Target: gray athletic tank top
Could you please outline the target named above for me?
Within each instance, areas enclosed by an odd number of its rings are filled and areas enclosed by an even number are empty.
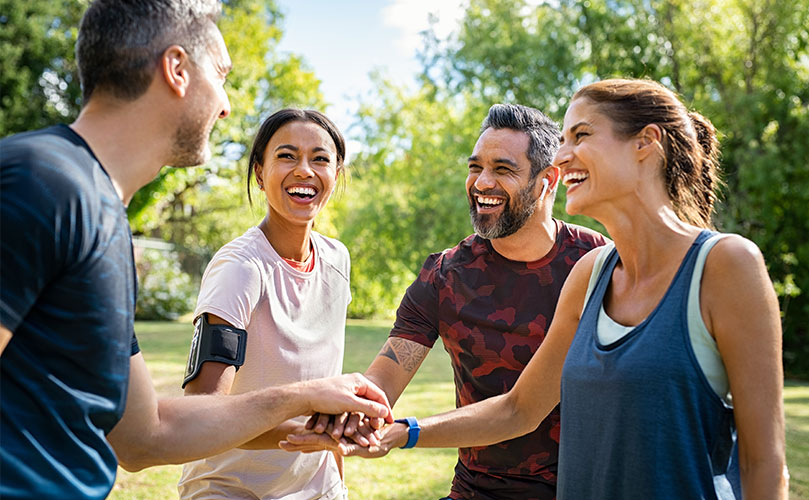
[[[741,499],[738,471],[735,461],[735,429],[732,409],[721,400],[710,386],[696,360],[688,333],[686,313],[690,281],[699,247],[712,233],[706,230],[699,235],[687,253],[666,293],[651,314],[627,335],[608,345],[601,345],[596,334],[597,316],[619,256],[614,248],[587,303],[563,368],[561,394],[561,427],[558,496],[560,500],[591,499]]]

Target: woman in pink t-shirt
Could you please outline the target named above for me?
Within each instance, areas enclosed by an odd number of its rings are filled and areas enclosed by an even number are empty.
[[[233,351],[236,359],[243,355],[243,364],[214,361],[200,362],[205,353],[192,354],[184,387],[186,394],[234,394],[275,385],[339,374],[342,370],[346,309],[351,297],[349,288],[350,260],[344,244],[313,231],[314,219],[326,205],[344,171],[345,143],[341,133],[326,116],[313,110],[284,109],[270,116],[262,123],[249,156],[248,195],[253,178],[266,197],[267,213],[263,221],[220,249],[205,270],[195,314],[199,332],[203,317],[209,325],[226,325],[236,331],[242,345]],[[341,499],[346,498],[341,459],[326,451],[311,454],[291,453],[278,449],[278,441],[304,428],[305,418],[293,419],[234,450],[186,465],[178,487],[182,499],[206,498]],[[211,345],[195,335],[192,351],[199,345]]]

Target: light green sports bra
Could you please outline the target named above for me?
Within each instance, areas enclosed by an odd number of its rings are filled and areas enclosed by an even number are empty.
[[[687,322],[692,348],[700,368],[712,388],[721,399],[730,405],[731,399],[727,374],[715,341],[708,331],[701,314],[699,298],[699,293],[705,261],[710,250],[724,235],[716,234],[705,241],[698,254],[690,284],[687,309]],[[599,342],[604,345],[610,344],[621,338],[633,330],[635,326],[626,326],[618,323],[608,316],[602,305],[599,312],[597,327],[597,333]],[[592,292],[595,287],[597,279],[614,245],[611,241],[601,249],[597,255],[589,281],[584,303],[586,307]]]

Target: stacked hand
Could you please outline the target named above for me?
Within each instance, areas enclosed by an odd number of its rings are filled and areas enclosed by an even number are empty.
[[[328,414],[349,411],[361,412],[391,423],[393,422],[392,413],[387,397],[383,391],[361,374],[355,373],[328,378],[311,380],[297,383],[298,388],[307,398],[309,411]]]
[[[281,448],[287,451],[297,451],[308,453],[326,450],[332,450],[344,456],[361,456],[367,458],[374,458],[386,455],[392,448],[402,446],[407,440],[407,426],[400,424],[384,425],[385,421],[380,418],[371,418],[362,413],[344,413],[339,415],[317,414],[313,415],[306,424],[306,433],[289,435],[286,440],[279,443]]]
[[[379,430],[385,425],[382,418],[372,418],[362,413],[344,413],[339,415],[333,415],[321,414],[313,416],[306,424],[306,429],[318,434],[327,434],[335,441],[339,441],[342,437],[363,447],[378,446],[380,437]]]

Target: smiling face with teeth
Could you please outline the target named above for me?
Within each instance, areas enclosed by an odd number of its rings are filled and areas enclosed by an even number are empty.
[[[531,173],[531,165],[527,155],[529,144],[529,137],[525,133],[509,129],[488,128],[481,135],[477,142],[468,162],[469,171],[466,183],[467,194],[470,206],[470,214],[475,231],[480,236],[487,239],[503,238],[515,233],[526,223],[535,212],[539,195],[536,178]]]
[[[325,205],[334,189],[339,172],[334,142],[326,130],[315,123],[303,121],[292,121],[278,128],[269,141],[265,150],[263,165],[255,166],[256,177],[267,198],[269,210],[269,222],[274,223],[282,222],[311,226],[315,217]]]
[[[561,145],[553,164],[561,169],[562,183],[567,187],[566,200],[566,210],[568,214],[582,214],[598,218],[591,208],[595,202],[625,198],[631,203],[637,203],[636,199],[629,196],[636,191],[637,184],[642,181],[643,173],[633,166],[639,164],[636,160],[637,141],[621,137],[616,133],[609,117],[600,112],[598,105],[585,98],[579,98],[572,101],[565,115]]]

